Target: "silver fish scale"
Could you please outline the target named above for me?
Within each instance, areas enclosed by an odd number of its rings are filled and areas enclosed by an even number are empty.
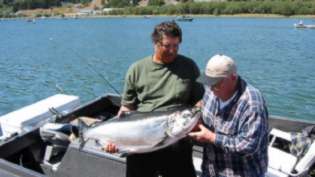
[[[191,109],[187,109],[183,111],[172,112],[171,114],[162,115],[154,117],[147,117],[143,116],[143,119],[133,119],[129,121],[125,119],[121,121],[119,120],[105,122],[93,128],[87,130],[83,135],[84,139],[87,140],[88,139],[95,140],[102,146],[104,146],[110,142],[116,145],[120,151],[131,153],[139,153],[150,152],[167,146],[174,143],[185,136],[192,128],[197,122],[200,116],[191,113]],[[190,115],[196,117],[186,117]]]

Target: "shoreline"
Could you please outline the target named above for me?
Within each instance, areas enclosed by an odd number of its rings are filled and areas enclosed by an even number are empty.
[[[99,18],[146,18],[151,19],[149,18],[168,17],[176,17],[185,15],[186,16],[197,18],[248,18],[300,18],[315,19],[315,15],[297,15],[287,16],[275,14],[236,14],[232,15],[228,14],[217,15],[205,14],[181,14],[177,15],[87,15],[77,16],[76,18],[80,19]],[[0,20],[9,20],[20,19],[24,20],[33,19],[75,19],[75,17],[70,17],[64,16],[66,17],[58,16],[53,16],[45,17],[44,15],[41,17],[36,17],[32,16],[20,17],[4,18],[0,18]]]
[[[185,15],[186,16],[199,18],[218,17],[238,17],[257,18],[315,18],[315,15],[297,15],[287,16],[275,14],[236,14],[232,15],[228,14],[217,15],[207,14],[179,14],[177,15],[100,15],[99,17],[121,17],[128,17],[130,18],[135,17],[133,18],[142,17],[147,17],[151,18],[158,17],[176,17]]]

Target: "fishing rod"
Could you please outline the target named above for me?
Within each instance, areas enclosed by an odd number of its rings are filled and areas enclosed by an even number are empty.
[[[65,93],[64,89],[56,83],[55,86],[55,88],[60,92],[58,93],[63,93],[61,94]]]
[[[120,92],[114,87],[106,77],[95,69],[94,68],[89,62],[85,61],[85,58],[78,54],[73,48],[69,47],[66,48],[68,49],[72,52],[78,57],[82,59],[87,64],[87,68],[91,71],[92,71],[98,75],[115,93],[121,96]],[[48,39],[54,43],[55,46],[57,46],[55,42],[56,41],[53,41],[53,38],[50,38]],[[98,59],[97,57],[91,56],[94,58]],[[58,89],[57,85],[56,86]]]
[[[89,69],[93,71],[101,78],[108,84],[110,88],[114,90],[116,93],[116,94],[120,95],[119,91],[107,80],[109,79],[106,79],[104,75],[103,75],[99,72],[95,70],[89,62],[87,62],[87,65]]]

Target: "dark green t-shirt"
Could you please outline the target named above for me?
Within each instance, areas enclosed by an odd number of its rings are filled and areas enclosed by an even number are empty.
[[[145,112],[156,110],[166,110],[175,107],[189,105],[194,105],[197,101],[201,100],[204,91],[202,85],[198,84],[196,81],[200,74],[199,70],[194,61],[179,54],[171,64],[159,64],[152,61],[152,56],[147,57],[131,65],[126,75],[124,90],[122,98],[122,105],[132,105],[136,107],[138,111]]]

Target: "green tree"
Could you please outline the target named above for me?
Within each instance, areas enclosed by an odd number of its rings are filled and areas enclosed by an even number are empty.
[[[138,5],[138,4],[140,0],[130,0],[131,5],[135,6]]]
[[[110,7],[119,8],[126,7],[130,5],[132,5],[130,4],[134,1],[126,0],[109,0],[107,4],[106,3],[106,7]]]
[[[148,5],[153,6],[161,6],[165,4],[164,0],[149,0],[149,1]]]

